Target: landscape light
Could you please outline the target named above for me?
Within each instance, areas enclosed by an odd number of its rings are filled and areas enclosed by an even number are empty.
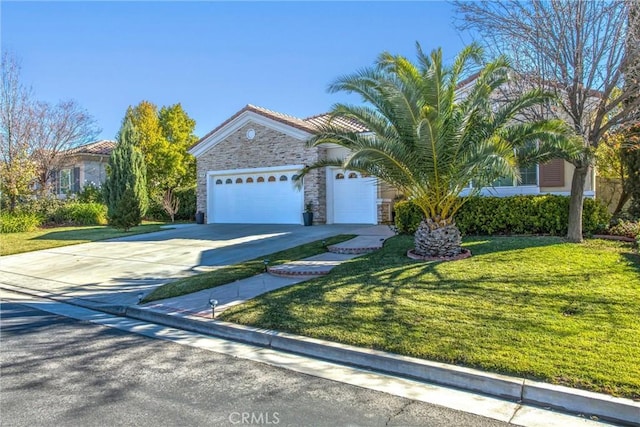
[[[212,319],[215,319],[215,308],[218,304],[218,300],[213,299],[209,299],[209,304],[211,308],[212,312]]]

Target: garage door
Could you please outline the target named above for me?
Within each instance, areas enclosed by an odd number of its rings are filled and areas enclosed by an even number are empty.
[[[208,223],[257,223],[298,224],[302,223],[303,197],[303,191],[294,187],[293,179],[298,169],[282,169],[262,172],[231,174],[222,174],[210,173],[208,191]]]
[[[333,170],[331,175],[333,191],[333,223],[373,224],[377,224],[377,207],[376,203],[377,195],[377,187],[374,179],[370,177],[364,177],[359,173],[352,171],[347,171]]]

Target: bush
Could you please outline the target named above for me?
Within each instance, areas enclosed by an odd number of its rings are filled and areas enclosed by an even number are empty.
[[[407,200],[398,201],[394,206],[395,214],[395,224],[398,232],[405,234],[414,234],[418,227],[423,217],[423,214],[420,208],[412,202]]]
[[[613,221],[609,227],[605,232],[610,235],[628,237],[634,239],[640,237],[640,222],[632,221],[628,221],[620,219],[619,220]]]
[[[66,205],[67,201],[59,199],[54,196],[49,196],[35,199],[31,199],[23,202],[17,207],[17,212],[28,213],[34,213],[41,217],[43,223],[55,223],[54,218],[58,210]]]
[[[13,214],[7,213],[0,213],[0,232],[5,233],[10,233],[34,231],[36,229],[41,225],[41,220],[40,216],[33,212],[29,213],[25,212],[18,212]]]
[[[86,183],[82,191],[77,194],[77,201],[84,203],[105,203],[104,198],[104,191],[101,186],[91,183]]]
[[[517,234],[540,234],[563,235],[567,233],[568,221],[569,197],[553,195],[543,195],[541,196],[484,197],[477,197],[469,198],[455,217],[456,224],[462,233],[468,235]],[[592,199],[585,199],[583,213],[583,232],[590,235],[597,230],[606,226],[610,217],[604,205]],[[410,234],[414,233],[418,226],[422,217],[421,211],[410,201],[405,201],[395,204],[396,216],[395,221],[399,232]]]
[[[59,208],[50,218],[51,222],[60,225],[78,225],[82,226],[95,225],[105,225],[107,222],[106,213],[107,215],[107,209],[105,205],[100,203],[84,203],[72,201],[67,203]]]
[[[190,188],[174,189],[174,196],[178,198],[180,201],[179,209],[175,216],[175,220],[190,221],[194,221],[196,210],[196,190],[195,186]],[[162,206],[162,197],[153,197],[155,198],[150,198],[149,205],[145,218],[149,220],[166,221],[171,219]]]

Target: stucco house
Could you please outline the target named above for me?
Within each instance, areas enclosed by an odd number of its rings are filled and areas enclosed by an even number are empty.
[[[58,170],[54,171],[51,181],[51,191],[58,197],[63,198],[70,194],[74,194],[80,192],[87,184],[102,185],[106,180],[106,166],[108,163],[110,155],[116,145],[116,141],[106,140],[101,140],[95,142],[75,147],[66,151],[61,154],[62,159]]]
[[[252,105],[247,105],[198,141],[189,151],[197,159],[197,210],[205,213],[205,223],[267,223],[300,224],[306,203],[313,204],[314,223],[347,223],[372,224],[389,222],[392,218],[393,199],[396,195],[395,190],[384,184],[353,171],[345,171],[338,168],[326,168],[313,171],[305,177],[301,188],[294,186],[293,178],[304,165],[312,164],[321,159],[343,158],[346,153],[344,148],[330,144],[310,148],[305,144],[317,126],[328,121],[328,113],[301,119]],[[546,165],[522,169],[522,183],[502,179],[494,187],[481,190],[483,194],[502,196],[520,194],[570,194],[572,166],[561,160],[555,160]],[[360,123],[343,120],[337,124],[359,132],[368,132]],[[593,178],[585,192],[585,196],[593,196]]]

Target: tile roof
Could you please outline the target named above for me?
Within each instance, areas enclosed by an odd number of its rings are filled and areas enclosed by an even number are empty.
[[[77,154],[100,155],[110,155],[112,151],[116,146],[116,142],[111,140],[101,140],[95,142],[75,147],[71,149],[67,150],[67,154]]]
[[[194,147],[238,117],[245,112],[249,111],[301,130],[311,133],[315,131],[320,126],[328,124],[329,120],[329,113],[317,115],[302,119],[254,105],[248,104],[243,108],[204,136],[191,147]],[[334,119],[333,123],[355,132],[368,132],[368,128],[354,120],[340,118]]]
[[[330,121],[333,125],[344,128],[344,129],[356,132],[369,132],[369,129],[361,123],[354,119],[347,118],[341,117],[337,117]],[[329,124],[331,117],[329,113],[322,114],[310,117],[304,119],[304,122],[308,123],[314,127],[325,126]]]

